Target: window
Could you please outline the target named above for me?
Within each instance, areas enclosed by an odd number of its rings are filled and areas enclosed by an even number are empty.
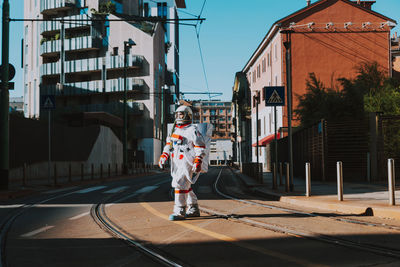
[[[253,83],[257,82],[256,81],[256,71],[253,71]]]
[[[271,64],[270,57],[270,53],[268,53],[267,56],[267,65],[270,66]]]
[[[143,16],[145,17],[149,17],[150,16],[149,11],[150,11],[149,8],[149,4],[148,3],[144,3],[144,12]]]
[[[163,2],[165,3],[157,3],[157,16],[159,17],[166,18],[167,16],[167,3]]]
[[[113,56],[114,56],[118,55],[118,47],[113,47]]]
[[[275,55],[274,59],[275,57],[275,61],[277,61],[277,53],[278,53],[277,49],[277,45],[276,43],[274,47],[275,51]]]
[[[220,109],[219,112],[221,114],[223,114],[224,110],[225,109]]]
[[[263,58],[262,63],[262,71],[263,73],[266,72],[266,58]]]

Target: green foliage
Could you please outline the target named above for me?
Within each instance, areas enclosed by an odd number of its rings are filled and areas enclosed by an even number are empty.
[[[111,1],[106,1],[108,2],[99,3],[99,9],[98,11],[93,8],[91,10],[92,13],[95,14],[115,14],[116,12],[116,4]]]
[[[365,112],[382,112],[388,115],[400,114],[400,91],[399,83],[394,80],[387,77],[384,71],[381,70],[376,62],[360,64],[357,69],[357,76],[353,79],[343,78],[337,79],[342,90],[335,90],[324,86],[314,73],[310,73],[306,83],[306,94],[298,96],[299,104],[297,108],[294,112],[300,119],[302,126],[308,126],[322,119],[335,121],[348,118],[359,119],[365,116]]]

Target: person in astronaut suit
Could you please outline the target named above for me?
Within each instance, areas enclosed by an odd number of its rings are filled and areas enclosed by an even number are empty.
[[[159,167],[162,169],[169,158],[171,165],[172,187],[175,188],[175,198],[173,212],[168,219],[172,220],[181,220],[187,217],[196,217],[201,215],[198,207],[197,198],[191,187],[199,177],[206,146],[202,135],[198,130],[196,125],[192,124],[192,110],[187,106],[182,105],[175,111],[175,127],[172,131],[171,135],[167,137],[166,143],[159,161]]]

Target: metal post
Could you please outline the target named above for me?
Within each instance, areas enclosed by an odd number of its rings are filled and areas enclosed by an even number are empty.
[[[25,162],[23,165],[23,186],[26,186],[27,182],[26,184],[26,173],[27,165]]]
[[[111,175],[111,165],[112,164],[108,163],[108,176],[110,179]]]
[[[277,166],[275,162],[273,163],[272,164],[273,171],[272,175],[273,173],[272,182],[272,188],[275,189],[276,189],[277,173]]]
[[[91,178],[93,181],[94,177],[94,165],[92,162],[91,167]]]
[[[370,154],[371,153],[367,152],[367,181],[370,182],[371,182],[371,165]]]
[[[259,159],[259,138],[258,140],[259,133],[258,116],[258,110],[259,98],[259,94],[257,91],[255,96],[256,112],[256,150],[257,170],[257,176],[258,180],[261,180],[260,182],[262,183],[262,179],[260,179]]]
[[[309,197],[310,197],[311,193],[311,176],[310,167],[310,163],[307,162],[305,165],[305,169],[306,183],[306,196]]]
[[[342,163],[343,162],[339,161],[337,163],[337,189],[338,199],[339,201],[343,201],[343,178]]]
[[[2,67],[1,72],[2,80],[0,90],[0,190],[7,190],[9,185],[9,117],[9,90],[8,92],[9,84],[8,80],[9,74],[9,4],[8,0],[4,0],[2,8],[3,8],[2,25]]]
[[[85,180],[84,179],[84,165],[85,164],[81,163],[81,181]]]
[[[124,42],[124,84],[123,105],[123,168],[122,170],[124,174],[127,174],[127,57],[129,45],[128,47],[127,42]]]
[[[100,179],[103,179],[103,165],[104,164],[100,163]]]
[[[276,189],[277,187],[277,170],[276,170],[278,167],[278,154],[277,131],[277,109],[275,105],[274,108],[274,124],[275,130],[274,130],[275,148],[274,147],[275,155],[275,160],[274,171],[275,173],[273,181],[273,189]]]
[[[60,93],[63,94],[63,92],[65,81],[65,72],[64,68],[65,56],[65,49],[64,45],[65,37],[65,24],[63,20],[61,20],[60,23],[61,23],[60,36],[61,45],[60,54]]]
[[[279,176],[280,180],[279,178],[280,182],[279,185],[282,186],[283,184],[283,165],[281,161],[279,164],[279,169],[280,177]]]
[[[57,181],[58,177],[57,176],[57,166],[55,162],[54,165],[54,185],[57,186],[58,182]]]
[[[48,182],[50,185],[51,175],[51,111],[49,108],[48,113]]]
[[[394,159],[388,159],[388,178],[389,196],[389,203],[391,206],[395,205],[395,170]]]
[[[288,154],[290,169],[290,191],[294,191],[293,176],[293,154],[292,131],[292,99],[291,76],[291,34],[290,36],[291,31],[286,31],[286,40],[284,43],[284,45],[286,49],[286,76],[287,98],[288,102],[287,106],[288,126]]]
[[[289,179],[290,173],[290,167],[289,165],[291,164],[287,163],[286,164],[286,170],[285,185],[285,191],[288,192],[290,191],[290,187],[289,182],[290,184],[290,177]]]
[[[68,182],[71,183],[72,181],[72,165],[70,161],[69,166],[69,171]]]

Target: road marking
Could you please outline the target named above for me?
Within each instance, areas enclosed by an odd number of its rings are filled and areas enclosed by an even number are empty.
[[[76,220],[90,214],[90,212],[87,212],[80,214],[76,216],[69,218],[69,220]]]
[[[45,208],[68,208],[85,207],[91,207],[91,204],[36,204],[38,205],[34,205],[34,207]]]
[[[47,226],[40,228],[36,230],[26,233],[20,236],[23,237],[31,237],[35,235],[48,230],[54,227],[55,226]]]
[[[120,186],[122,187],[118,187],[104,192],[102,193],[108,194],[112,194],[121,192],[130,187],[128,186]]]
[[[150,186],[144,187],[133,193],[123,198],[119,199],[114,203],[110,203],[105,205],[106,207],[110,207],[114,205],[116,203],[118,203],[130,198],[137,196],[137,195],[150,192],[158,188],[160,186],[154,185],[156,186]]]
[[[3,209],[18,208],[22,207],[23,206],[25,205],[23,204],[13,204],[11,205],[0,205],[0,208]]]
[[[140,189],[137,191],[136,192],[137,194],[141,194],[150,192],[158,188],[158,186],[148,186],[144,187]]]
[[[326,265],[315,264],[310,262],[306,260],[300,259],[289,255],[274,251],[263,248],[265,247],[260,247],[240,240],[223,234],[218,233],[208,230],[202,228],[188,223],[183,221],[170,221],[181,226],[189,229],[193,231],[198,232],[211,237],[217,239],[227,242],[229,242],[240,247],[255,251],[270,256],[283,260],[291,262],[304,266],[324,266]],[[168,215],[162,213],[151,207],[148,203],[142,202],[140,204],[147,210],[151,213],[165,220],[169,220]]]
[[[79,186],[73,186],[75,187],[60,188],[62,189],[51,190],[43,192],[41,193],[44,194],[50,194],[57,193],[65,191],[74,189],[78,187]]]
[[[92,187],[84,189],[74,192],[75,193],[83,194],[86,193],[98,190],[105,188],[107,187],[105,186],[95,186],[97,187]]]

